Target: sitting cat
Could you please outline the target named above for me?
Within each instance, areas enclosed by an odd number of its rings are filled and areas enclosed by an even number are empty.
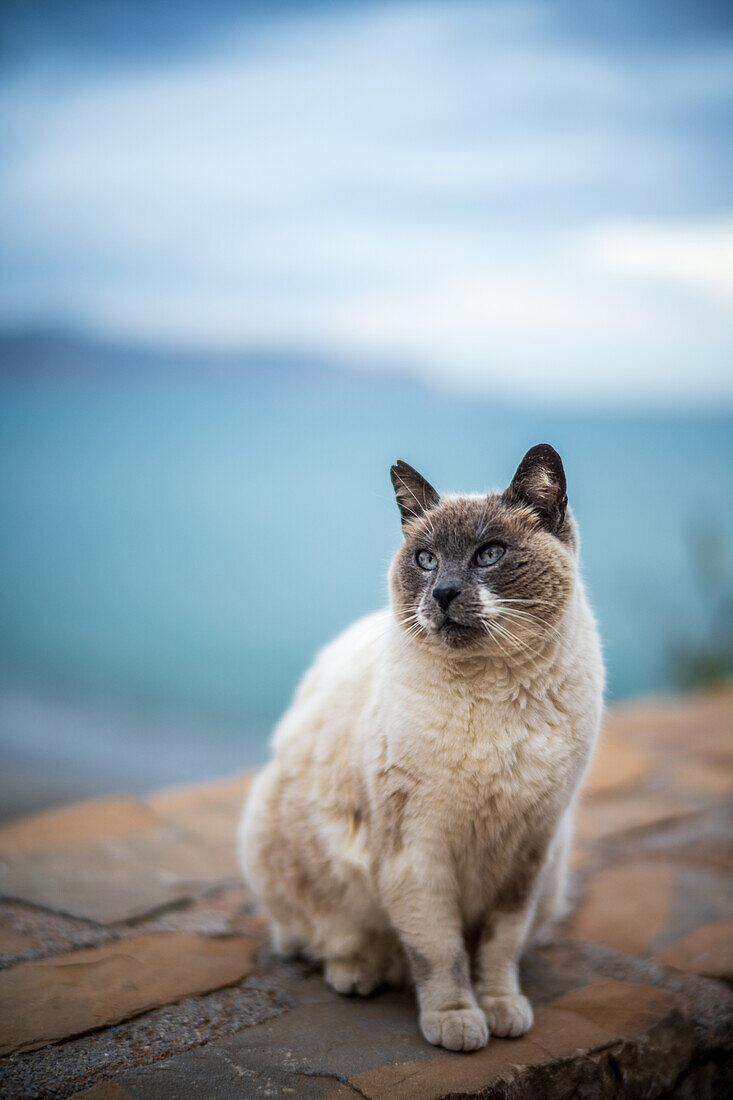
[[[578,571],[578,534],[567,505],[565,477],[560,457],[548,444],[530,449],[504,493],[444,497],[403,461],[391,470],[405,538],[390,568],[391,608],[358,621],[320,653],[274,734],[274,757],[253,782],[240,829],[240,854],[246,877],[270,918],[275,948],[323,960],[326,980],[337,992],[367,994],[384,982],[399,982],[406,961],[415,985],[423,1034],[429,1042],[459,1051],[483,1048],[489,1036],[521,1036],[532,1025],[532,1008],[520,989],[517,964],[530,932],[556,915],[563,902],[566,860],[576,797],[596,741],[602,706],[603,670],[598,636]]]

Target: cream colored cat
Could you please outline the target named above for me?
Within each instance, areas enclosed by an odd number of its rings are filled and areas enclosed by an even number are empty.
[[[326,981],[339,992],[367,994],[384,982],[399,982],[406,960],[415,984],[423,1033],[428,1041],[458,1051],[484,1047],[489,1035],[520,1036],[532,1025],[532,1008],[519,989],[518,961],[531,930],[555,916],[563,904],[566,858],[576,797],[596,740],[602,705],[603,673],[599,639],[578,572],[576,526],[566,507],[565,477],[560,457],[546,444],[526,454],[504,494],[441,497],[416,471],[401,461],[391,471],[406,537],[390,569],[391,609],[360,620],[321,652],[274,735],[274,758],[254,781],[240,828],[240,854],[246,878],[270,918],[275,948],[323,960]]]

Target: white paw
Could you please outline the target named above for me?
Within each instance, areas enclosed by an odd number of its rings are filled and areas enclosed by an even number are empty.
[[[479,998],[479,1002],[487,1020],[490,1033],[498,1037],[515,1038],[525,1034],[533,1024],[533,1012],[529,1001],[521,993],[497,997],[485,995]]]
[[[326,960],[324,968],[324,976],[326,983],[338,993],[346,995],[355,993],[362,996],[366,996],[373,992],[383,981],[382,974],[357,957],[348,957]]]
[[[489,1034],[483,1012],[476,1008],[423,1012],[420,1017],[420,1026],[425,1037],[431,1044],[455,1051],[471,1051],[483,1048],[487,1043]]]

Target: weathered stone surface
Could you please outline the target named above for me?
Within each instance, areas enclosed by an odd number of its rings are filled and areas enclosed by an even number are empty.
[[[680,765],[671,771],[671,779],[679,787],[708,797],[717,798],[733,794],[733,768],[727,767],[722,768],[714,763],[692,762]]]
[[[133,919],[232,879],[231,860],[223,853],[193,838],[183,837],[171,826],[159,824],[148,830],[78,845],[27,851],[7,851],[0,855],[0,894],[64,913],[102,923]]]
[[[229,854],[233,873],[238,874],[239,868],[236,859],[236,832],[244,801],[251,779],[251,773],[232,778],[190,787],[167,789],[154,793],[146,802],[159,818],[176,826],[182,831],[221,848]]]
[[[618,737],[612,740],[607,735],[601,739],[595,754],[591,768],[583,787],[585,799],[602,796],[621,791],[625,792],[633,788],[651,775],[655,765],[655,758],[653,753],[629,742],[624,738]]]
[[[145,934],[158,934],[168,932],[193,932],[211,936],[224,936],[238,934],[262,936],[265,926],[263,917],[255,912],[251,896],[243,884],[219,888],[195,898],[187,904],[170,907],[132,923],[99,925],[20,902],[0,900],[0,970],[21,961],[46,957],[66,951]]]
[[[608,868],[592,877],[587,886],[585,899],[573,918],[571,926],[573,934],[579,938],[605,943],[620,950],[633,954],[643,953],[651,949],[669,916],[674,886],[674,873],[672,867],[662,864],[636,862],[631,864]]]
[[[577,821],[577,834],[582,841],[591,843],[617,834],[643,831],[662,826],[695,814],[701,807],[701,803],[692,799],[686,807],[680,801],[667,795],[643,792],[626,795],[622,798],[586,800],[581,798]]]
[[[32,934],[17,928],[5,921],[0,921],[0,958],[15,958],[26,953],[32,948],[34,941]]]
[[[283,993],[276,972],[263,977],[256,975],[237,984],[211,993],[188,998],[149,1012],[118,1025],[32,1052],[10,1055],[0,1061],[0,1096],[9,1095],[15,1100],[32,1100],[44,1096],[65,1096],[94,1082],[116,1077],[133,1067],[157,1063],[179,1053],[241,1030],[286,1011],[293,1004],[287,993]]]
[[[0,1054],[28,1050],[108,1025],[196,992],[205,992],[236,981],[255,970],[254,955],[257,942],[245,937],[215,939],[189,934],[163,936],[147,936],[41,960],[23,963],[0,973]]]
[[[551,964],[566,992],[537,1009],[535,1027],[522,1040],[491,1040],[485,1050],[469,1055],[453,1054],[428,1046],[419,1034],[411,995],[392,991],[366,1000],[337,998],[316,978],[299,979],[287,986],[294,1005],[289,1012],[194,1051],[122,1075],[116,1080],[134,1100],[202,1095],[234,1100],[294,1097],[340,1099],[356,1096],[373,1100],[432,1100],[467,1097],[565,1100],[569,1095],[608,1098],[656,1097],[672,1089],[705,1042],[699,1036],[684,993],[665,985],[662,967],[641,967],[623,956],[568,944],[551,952]],[[544,971],[540,955],[528,983],[533,995]]]
[[[587,986],[564,995],[555,1002],[555,1006],[580,1016],[617,1037],[625,1039],[634,1039],[646,1033],[654,1025],[665,1018],[676,1005],[674,994],[640,983],[632,983],[606,979],[592,982]]]
[[[733,806],[723,801],[731,789],[733,691],[685,700],[661,700],[616,711],[607,722],[602,747],[584,793],[573,862],[577,873],[577,905],[548,949],[531,951],[523,962],[524,986],[535,1008],[535,1025],[527,1036],[513,1041],[492,1039],[484,1051],[462,1056],[429,1047],[420,1034],[412,993],[388,990],[366,1000],[337,998],[307,964],[280,964],[262,947],[240,971],[229,957],[218,991],[185,995],[210,983],[190,985],[190,953],[179,948],[187,936],[214,948],[242,940],[254,951],[265,930],[240,882],[234,858],[234,838],[246,777],[150,795],[144,804],[120,797],[52,813],[0,828],[0,968],[0,982],[36,975],[18,995],[18,1010],[8,1017],[21,1041],[56,1043],[0,1057],[0,1095],[19,1100],[68,1097],[85,1089],[90,1100],[202,1097],[404,1100],[480,1097],[484,1100],[603,1099],[713,1100],[733,1093],[733,993],[719,978],[731,976]],[[88,960],[71,984],[59,979],[66,965],[71,974],[79,955]],[[140,970],[128,984],[120,959],[134,959]],[[41,965],[55,978],[39,979]],[[105,970],[115,958],[111,982]]]
[[[0,970],[23,960],[48,956],[77,948],[92,946],[117,938],[118,934],[114,929],[92,924],[87,921],[52,912],[21,902],[0,899]]]
[[[687,934],[656,953],[655,957],[664,964],[686,972],[733,982],[733,920],[724,920],[704,925]]]
[[[109,1080],[97,1084],[75,1095],[86,1100],[131,1100],[131,1094],[114,1081]]]
[[[658,829],[635,835],[633,839],[633,852],[639,858],[656,858],[697,869],[707,868],[721,872],[726,881],[730,881],[730,877],[733,872],[733,801],[712,803],[707,810],[696,815],[679,818]],[[606,859],[621,860],[628,857],[627,840],[623,837],[603,840]]]
[[[71,846],[144,833],[160,824],[153,813],[142,804],[130,798],[120,796],[90,801],[41,813],[15,821],[6,822],[0,825],[0,856],[10,852],[29,852],[51,848]]]

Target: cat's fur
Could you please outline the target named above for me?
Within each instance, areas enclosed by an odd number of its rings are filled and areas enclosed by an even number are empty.
[[[518,958],[531,931],[557,914],[563,903],[566,858],[576,797],[596,740],[602,705],[603,672],[598,636],[577,569],[578,536],[566,503],[563,466],[553,448],[543,444],[529,451],[504,494],[441,497],[417,472],[402,462],[391,470],[406,537],[390,569],[391,609],[360,620],[321,652],[274,736],[274,758],[254,781],[240,829],[240,853],[247,880],[270,917],[275,947],[323,960],[326,979],[338,992],[367,994],[385,981],[399,981],[406,960],[416,987],[422,1031],[429,1041],[458,1051],[482,1048],[490,1035],[518,1036],[532,1025],[532,1010],[518,983]],[[487,542],[505,546],[503,557],[489,567],[476,563],[475,552]],[[435,555],[438,567],[426,572],[415,558],[425,548]],[[447,587],[459,590],[444,611],[433,593]]]

